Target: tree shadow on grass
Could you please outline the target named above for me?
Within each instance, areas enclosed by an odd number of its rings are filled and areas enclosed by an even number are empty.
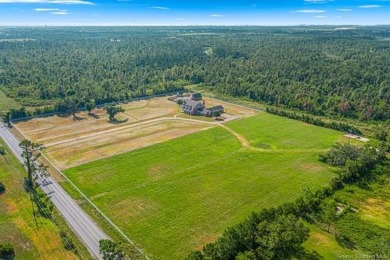
[[[86,118],[77,116],[75,116],[77,115],[73,116],[73,121],[79,121],[86,120]]]
[[[107,121],[110,122],[108,123],[119,125],[117,124],[122,124],[128,122],[128,118],[127,118],[123,120],[114,119],[112,120]]]
[[[341,234],[336,234],[336,236],[335,237],[337,242],[341,247],[350,249],[351,250],[357,249],[355,244],[350,238],[345,235]]]
[[[100,119],[100,116],[92,112],[87,114],[89,115],[87,116],[93,117],[95,119]]]
[[[61,118],[67,118],[71,115],[68,113],[64,113],[56,115]]]

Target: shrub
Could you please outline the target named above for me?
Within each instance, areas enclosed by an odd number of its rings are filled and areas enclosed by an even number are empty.
[[[65,249],[71,251],[75,252],[77,251],[75,246],[72,240],[67,235],[64,231],[61,231],[60,234],[62,244]]]
[[[0,147],[0,155],[5,155],[6,153],[5,148],[1,146]]]
[[[4,193],[6,189],[4,184],[1,182],[0,183],[0,194],[3,194]]]
[[[8,243],[6,244],[0,244],[0,259],[13,259],[15,256],[15,252],[13,247],[14,246]]]

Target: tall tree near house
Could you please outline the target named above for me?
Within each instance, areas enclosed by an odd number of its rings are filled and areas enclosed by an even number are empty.
[[[122,113],[126,111],[120,106],[109,105],[104,108],[107,112],[109,116],[109,121],[113,121],[115,120],[115,116],[119,113]]]

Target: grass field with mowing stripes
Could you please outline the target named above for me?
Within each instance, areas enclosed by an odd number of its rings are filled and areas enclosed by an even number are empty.
[[[247,137],[251,145],[259,142],[269,144],[270,149],[254,149],[243,147],[238,138],[226,129],[218,127],[124,154],[104,159],[69,169],[64,173],[104,212],[154,259],[183,259],[191,250],[201,248],[206,242],[211,242],[219,236],[224,229],[242,220],[252,211],[257,211],[265,207],[275,206],[293,200],[301,194],[304,187],[315,189],[324,185],[335,175],[334,169],[318,162],[318,155],[336,141],[343,141],[342,133],[267,114],[262,113],[254,117],[233,122],[226,125],[242,136]]]

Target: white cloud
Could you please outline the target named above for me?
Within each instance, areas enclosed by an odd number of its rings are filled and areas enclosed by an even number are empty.
[[[321,10],[296,10],[298,11],[293,11],[293,13],[305,13],[309,14],[318,13],[324,13],[327,11]]]
[[[51,12],[51,14],[56,15],[68,15],[69,13],[65,11],[59,11],[57,12]]]
[[[210,17],[224,17],[224,15],[218,14],[211,14]]]
[[[311,3],[320,4],[332,2],[335,0],[304,0],[304,2]]]
[[[161,6],[154,6],[150,8],[156,9],[163,10],[170,10],[170,8]]]
[[[344,8],[340,8],[342,9],[337,9],[337,11],[342,12],[351,12],[352,10],[353,9]]]
[[[44,4],[59,4],[78,5],[94,5],[94,3],[89,1],[79,0],[0,0],[0,4],[19,4],[17,3],[24,4],[40,3]]]
[[[378,8],[383,6],[377,5],[360,5],[359,8],[363,8],[367,9],[372,8]]]
[[[40,12],[46,12],[57,11],[61,11],[65,12],[68,10],[63,10],[56,8],[36,8],[32,10],[35,10],[33,11]]]
[[[315,16],[315,18],[321,19],[322,18],[327,18],[327,16]]]

